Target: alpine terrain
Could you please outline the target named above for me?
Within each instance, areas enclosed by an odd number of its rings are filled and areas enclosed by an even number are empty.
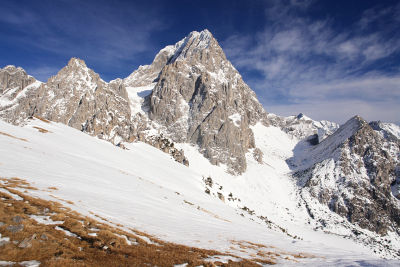
[[[400,126],[378,121],[368,122],[356,115],[342,125],[327,121],[315,121],[303,114],[286,117],[268,113],[225,55],[218,42],[208,30],[192,32],[182,40],[161,50],[150,65],[141,66],[126,78],[106,82],[80,59],[72,58],[64,68],[46,82],[40,82],[20,68],[9,65],[0,70],[0,191],[3,204],[0,214],[0,250],[17,251],[0,257],[0,263],[56,264],[61,258],[69,264],[87,264],[89,249],[113,255],[124,252],[122,259],[127,260],[144,246],[152,252],[139,261],[137,252],[132,258],[137,264],[189,266],[213,264],[217,266],[229,265],[252,266],[272,264],[327,266],[369,265],[398,266],[400,257]],[[42,224],[59,234],[64,234],[84,252],[83,256],[68,258],[68,252],[37,256],[25,252],[48,239],[39,238],[39,233],[21,238],[29,220],[34,225]],[[6,216],[17,213],[17,205],[32,204],[35,198],[52,203],[46,213],[34,213],[31,208],[21,208],[18,216],[24,221]],[[103,238],[98,229],[87,227],[83,218],[99,221],[114,238]],[[55,205],[60,205],[81,216],[69,214],[70,218],[56,216]],[[71,226],[72,217],[85,227],[80,230]],[[195,259],[186,257],[183,251],[197,251]],[[170,258],[170,262],[150,261],[151,257],[162,259]],[[138,241],[128,238],[131,233]]]

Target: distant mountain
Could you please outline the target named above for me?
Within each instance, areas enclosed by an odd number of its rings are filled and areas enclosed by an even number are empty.
[[[317,199],[321,203],[328,206],[330,210],[338,214],[354,225],[379,234],[383,236],[390,232],[400,234],[400,204],[399,200],[400,162],[400,140],[392,134],[377,125],[385,126],[385,124],[373,122],[369,124],[359,116],[355,116],[319,144],[306,151],[294,161],[295,176],[302,189],[303,198],[307,200]],[[390,246],[391,241],[379,241],[384,246]],[[314,217],[313,207],[310,200],[310,215]],[[357,236],[365,233],[354,230]],[[392,252],[400,256],[398,251]]]

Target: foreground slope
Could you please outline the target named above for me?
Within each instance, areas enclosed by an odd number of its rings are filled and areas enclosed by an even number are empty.
[[[144,143],[134,143],[126,145],[129,150],[124,150],[104,141],[93,138],[72,128],[56,123],[48,123],[35,119],[22,128],[0,122],[1,136],[0,134],[1,150],[0,170],[2,177],[21,177],[40,189],[57,186],[58,191],[31,191],[32,195],[50,200],[67,200],[63,204],[81,213],[89,216],[93,213],[112,222],[123,225],[123,229],[134,228],[138,230],[145,231],[162,239],[188,245],[227,252],[250,258],[265,247],[243,246],[242,241],[261,244],[280,255],[276,260],[281,263],[299,260],[303,262],[344,264],[349,261],[371,259],[368,251],[352,242],[319,233],[310,234],[306,231],[301,239],[294,239],[279,231],[272,230],[266,224],[251,220],[247,215],[239,215],[244,212],[229,206],[218,198],[205,192],[204,176],[196,170],[177,163],[166,154]],[[241,187],[244,178],[232,179],[232,189]],[[306,253],[315,255],[300,259],[295,259],[292,255],[296,253]],[[209,164],[207,169],[217,168],[204,159],[203,164]],[[193,149],[193,157],[200,154]]]

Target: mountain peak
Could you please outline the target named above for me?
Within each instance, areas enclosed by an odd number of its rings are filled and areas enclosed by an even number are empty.
[[[214,38],[212,34],[208,29],[205,29],[199,32],[197,31],[193,31],[186,37],[191,38],[198,38],[200,41],[207,42]]]
[[[73,57],[69,60],[68,65],[68,66],[73,67],[80,67],[87,68],[86,64],[84,60],[77,58]]]
[[[357,131],[364,126],[369,124],[363,119],[363,118],[358,115],[356,115],[349,119],[343,126],[343,128],[350,128],[354,129],[354,132]]]
[[[22,73],[26,74],[26,71],[21,67],[17,67],[13,65],[8,65],[6,66],[2,69],[10,73],[20,72],[24,72]]]
[[[340,127],[337,132],[338,133],[334,133],[333,136],[342,133],[345,138],[346,139],[351,138],[349,137],[353,135],[366,125],[368,125],[368,124],[363,118],[358,115],[355,115],[345,123],[342,125]]]
[[[78,58],[72,57],[69,61],[67,65],[58,72],[56,76],[51,77],[50,80],[55,81],[59,81],[61,80],[71,82],[75,82],[79,80],[85,81],[85,83],[89,82],[90,81],[97,81],[93,83],[97,83],[98,80],[99,82],[105,83],[100,77],[97,73],[95,73],[92,69],[88,68],[84,60]]]
[[[197,31],[192,31],[184,38],[173,45],[169,45],[160,50],[158,54],[155,57],[151,65],[147,65],[141,66],[127,77],[124,80],[125,84],[132,86],[142,86],[147,85],[155,81],[159,75],[163,67],[177,61],[189,61],[189,65],[198,67],[200,62],[203,66],[211,59],[221,54],[223,59],[227,59],[224,54],[218,43],[209,30],[205,29],[199,32]],[[222,68],[215,67],[215,71]],[[209,55],[201,55],[205,53],[209,53]]]
[[[246,159],[245,154],[251,149],[255,147],[253,132],[249,127],[266,118],[266,112],[258,101],[254,93],[243,81],[240,75],[226,57],[218,42],[207,29],[200,32],[194,31],[173,46],[166,47],[156,58],[152,65],[160,62],[160,55],[168,55],[165,66],[161,67],[154,89],[150,97],[149,110],[149,118],[164,126],[170,137],[174,142],[188,142],[198,145],[203,154],[214,164],[226,164],[231,172],[239,174],[246,170]]]
[[[222,50],[217,41],[213,36],[210,31],[206,29],[200,32],[193,31],[183,39],[175,44],[173,48],[174,52],[172,58],[168,61],[171,63],[182,60],[194,58],[195,61],[208,60],[210,59],[210,56],[200,55],[206,53],[211,53],[213,58],[217,55],[222,55],[225,60],[225,56]]]

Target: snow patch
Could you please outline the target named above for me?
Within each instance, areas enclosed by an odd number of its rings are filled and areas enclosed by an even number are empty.
[[[41,224],[50,225],[61,224],[65,223],[62,221],[53,221],[50,217],[52,216],[40,215],[34,215],[32,214],[28,216],[33,219],[37,222]]]
[[[132,117],[136,115],[137,113],[141,113],[143,114],[145,113],[142,108],[144,101],[145,97],[149,95],[150,95],[156,84],[157,83],[153,83],[145,86],[135,87],[126,87],[126,91],[127,91],[130,104],[131,111],[131,115]]]
[[[228,118],[233,122],[236,127],[240,127],[241,119],[241,115],[239,113],[235,113],[235,114],[230,115]]]

